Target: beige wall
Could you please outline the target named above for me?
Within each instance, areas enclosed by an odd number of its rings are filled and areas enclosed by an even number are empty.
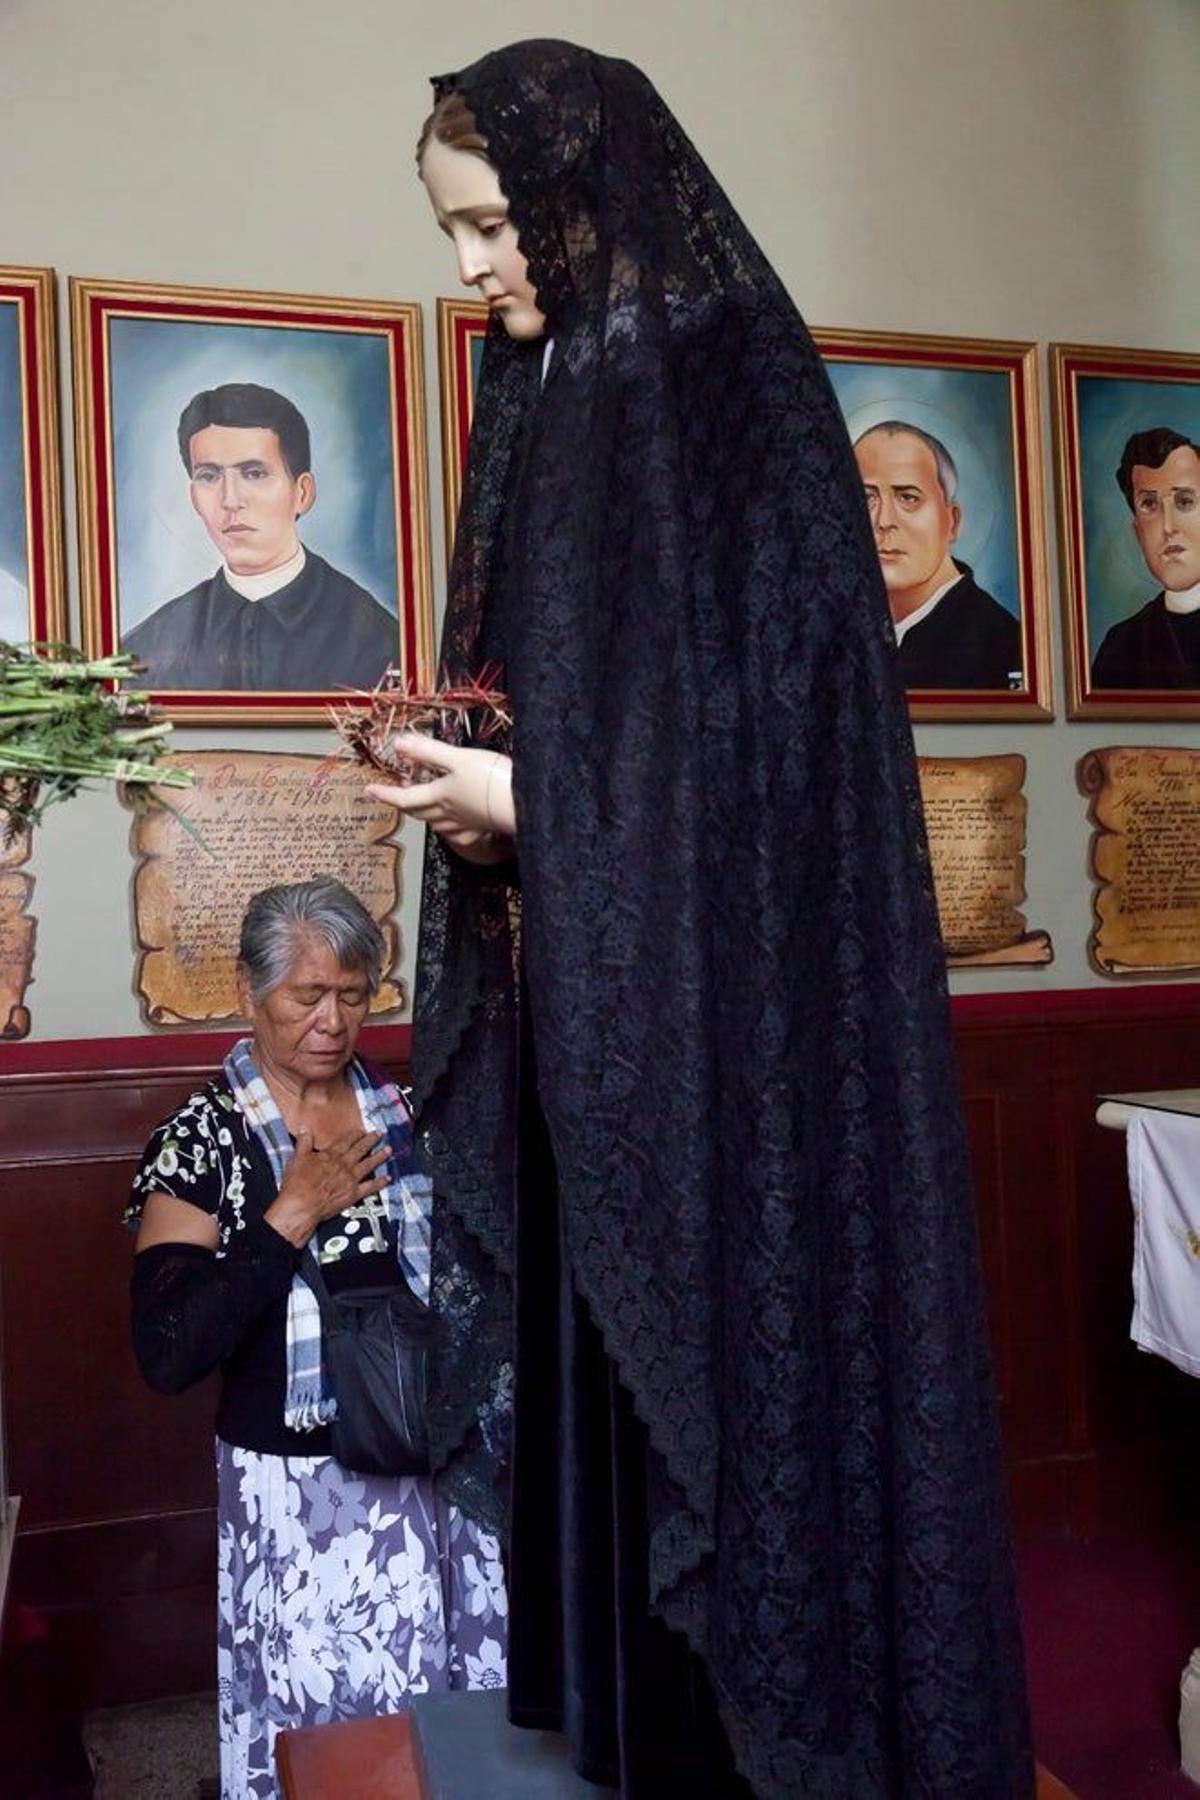
[[[411,142],[427,104],[426,77],[518,36],[562,34],[638,61],[662,88],[813,323],[1200,350],[1200,234],[1195,227],[1200,161],[1200,9],[1190,0],[603,0],[422,7],[409,0],[206,0],[0,0],[0,261],[51,265],[68,274],[417,299],[424,305],[431,444],[437,440],[433,299],[456,289],[448,256],[412,174]],[[52,813],[39,835],[33,864],[40,943],[30,1002],[39,1039],[139,1031],[131,988],[128,817],[106,793]],[[1052,931],[1058,959],[1050,970],[956,977],[958,989],[1087,984],[1087,824],[1072,769],[1085,749],[1108,742],[1198,742],[1192,728],[1064,723],[1047,726],[922,728],[921,749],[960,755],[1019,749],[1029,758],[1029,922]],[[323,732],[181,732],[180,745],[327,749]],[[403,927],[412,939],[419,844],[409,850]],[[434,575],[441,575],[440,493],[433,469]],[[79,597],[70,543],[72,613]],[[1055,616],[1056,690],[1063,687]],[[69,393],[63,309],[63,393]]]

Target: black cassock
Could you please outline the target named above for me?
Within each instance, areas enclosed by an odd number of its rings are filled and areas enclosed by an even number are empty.
[[[1131,617],[1110,628],[1095,657],[1092,670],[1092,687],[1102,689],[1200,689],[1200,609],[1184,613],[1171,613],[1167,608],[1163,591]]]
[[[543,344],[511,342],[495,320],[485,350],[441,652],[451,677],[502,659],[511,699],[520,881],[470,868],[431,838],[423,899],[413,1062],[423,1143],[434,1178],[433,1292],[442,1331],[430,1395],[435,1464],[448,1497],[508,1530],[511,1584],[510,1707],[518,1722],[566,1727],[577,1767],[641,1800],[666,1794],[1006,1800],[1032,1792],[1022,1670],[976,1245],[935,905],[904,692],[859,474],[823,364],[779,280],[656,92],[632,66],[555,42],[511,46],[437,86],[465,93],[498,171],[555,348],[543,385]]]
[[[389,662],[398,660],[398,622],[365,589],[312,552],[308,550],[301,573],[274,594],[251,602],[231,588],[222,570],[161,607],[122,637],[122,648],[146,665],[145,685],[158,690],[294,690],[329,691],[344,687],[368,689],[376,684]]]
[[[1020,684],[1022,672],[1021,628],[1018,619],[976,583],[971,568],[955,561],[963,576],[940,600],[929,615],[905,633],[899,647],[900,665],[906,687],[916,689],[1009,689]]]

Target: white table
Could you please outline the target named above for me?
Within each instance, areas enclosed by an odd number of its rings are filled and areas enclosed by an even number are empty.
[[[1191,1089],[1161,1090],[1100,1096],[1096,1117],[1098,1123],[1107,1128],[1125,1130],[1134,1109],[1141,1108],[1200,1117],[1200,1087]]]
[[[1140,1109],[1200,1117],[1200,1088],[1160,1090],[1100,1096],[1096,1121],[1105,1128],[1124,1132],[1134,1111]],[[1182,1674],[1179,1725],[1182,1770],[1191,1780],[1200,1782],[1200,1648],[1194,1650]]]
[[[20,1502],[19,1497],[11,1496],[0,1502],[0,1637],[2,1632],[8,1584]]]

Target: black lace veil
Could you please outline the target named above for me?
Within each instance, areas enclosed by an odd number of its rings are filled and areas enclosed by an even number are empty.
[[[502,656],[512,698],[521,895],[429,845],[414,1050],[426,1145],[437,1182],[435,1290],[448,1334],[434,1394],[434,1436],[449,1492],[485,1520],[503,1515],[513,1239],[513,1115],[520,1082],[518,978],[524,981],[573,1274],[651,1437],[651,1603],[705,1658],[739,1765],[761,1795],[1021,1795],[1030,1790],[1021,1671],[975,1238],[937,923],[904,695],[860,482],[828,378],[792,301],[676,121],[636,68],[558,42],[516,44],[436,84],[465,94],[499,173],[555,347],[544,385],[541,344],[511,343],[495,323],[485,351],[442,653],[452,675]]]

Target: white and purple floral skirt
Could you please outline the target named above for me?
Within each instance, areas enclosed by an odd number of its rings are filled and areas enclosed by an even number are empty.
[[[503,1686],[506,1678],[507,1602],[497,1540],[435,1499],[429,1480],[355,1475],[329,1457],[281,1457],[231,1447],[218,1440],[218,1676],[223,1800],[274,1800],[277,1790],[273,1748],[278,1730],[405,1710],[411,1696],[432,1691]]]

